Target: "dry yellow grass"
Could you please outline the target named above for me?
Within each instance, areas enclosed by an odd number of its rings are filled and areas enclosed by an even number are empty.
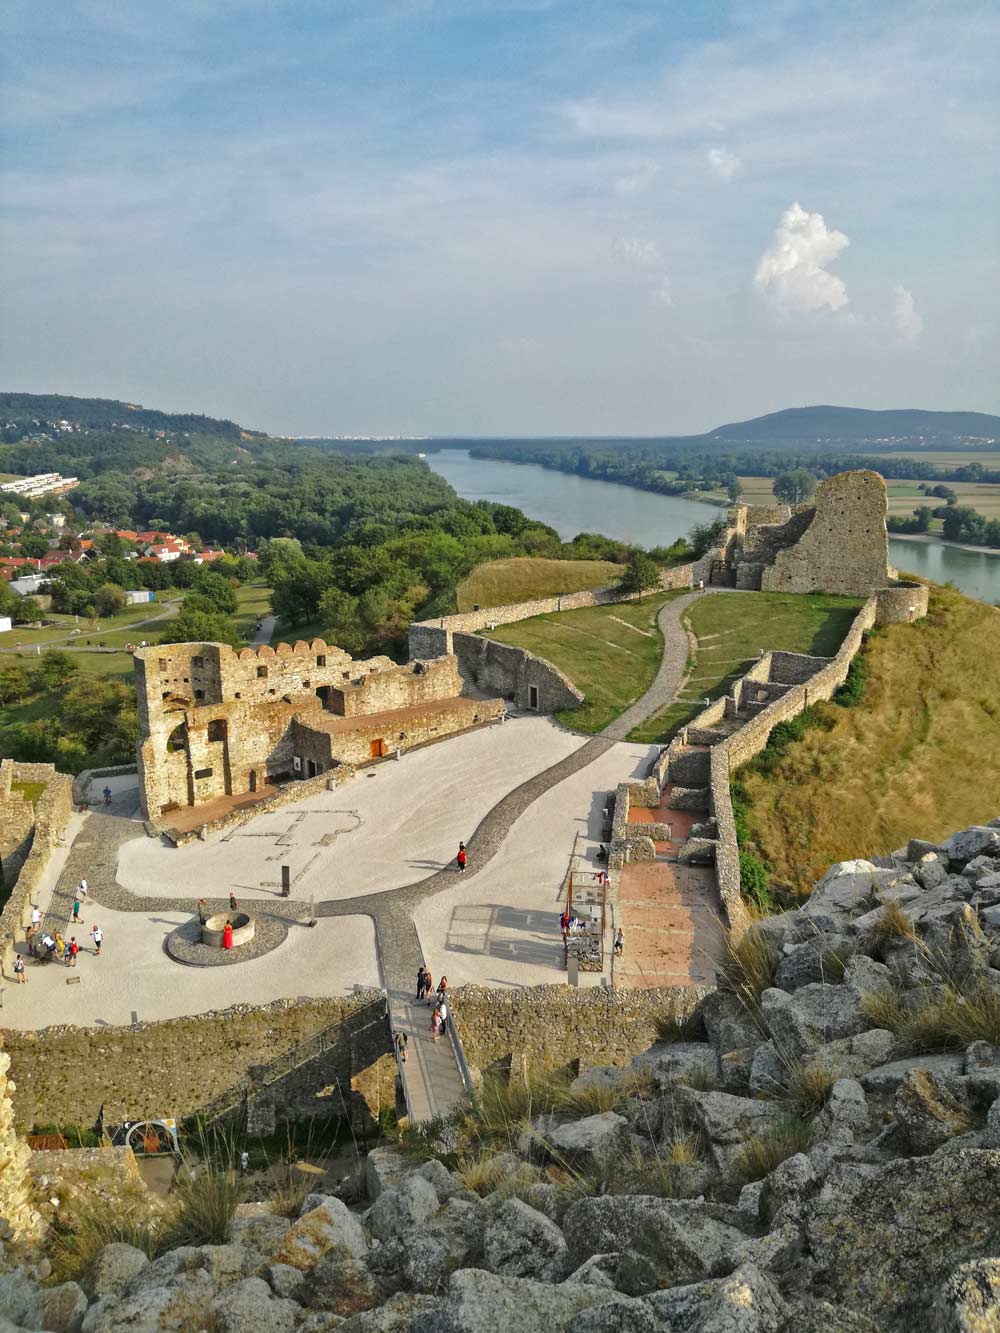
[[[459,611],[470,611],[475,606],[486,607],[510,605],[522,601],[608,586],[620,581],[624,567],[610,562],[595,560],[561,560],[531,557],[520,557],[483,563],[458,585],[457,602]]]
[[[774,869],[773,879],[805,894],[833,861],[890,851],[915,835],[937,841],[954,831],[1000,815],[1000,611],[946,588],[932,587],[929,617],[921,624],[892,626],[873,637],[868,647],[869,681],[864,701],[853,710],[823,705],[835,722],[830,731],[815,729],[790,748],[768,777],[750,771],[742,777],[750,798],[749,825],[752,837]]]

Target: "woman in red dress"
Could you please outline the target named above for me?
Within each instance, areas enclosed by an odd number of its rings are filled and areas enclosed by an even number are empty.
[[[222,939],[222,945],[223,949],[228,950],[232,949],[233,945],[233,928],[231,922],[227,919],[223,930]]]

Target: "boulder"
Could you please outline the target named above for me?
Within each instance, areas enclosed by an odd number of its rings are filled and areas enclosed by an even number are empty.
[[[573,1163],[603,1162],[628,1144],[628,1124],[624,1117],[610,1111],[552,1127],[546,1136],[547,1142],[554,1154]]]
[[[304,1270],[311,1268],[324,1253],[335,1246],[343,1248],[355,1258],[363,1257],[368,1247],[368,1242],[360,1222],[340,1199],[330,1198],[326,1203],[304,1215],[293,1224],[273,1257],[273,1261]]]
[[[771,1041],[766,1041],[756,1048],[753,1055],[748,1081],[749,1092],[754,1095],[776,1095],[784,1086],[787,1075],[787,1068]]]
[[[332,1333],[343,1328],[346,1322],[342,1317],[328,1312],[314,1311],[303,1314],[297,1329],[297,1333]]]
[[[869,861],[859,859],[837,863],[831,866],[817,884],[801,910],[808,917],[829,913],[835,916],[846,917],[863,909],[871,900],[875,887],[899,878],[899,871],[880,869]]]
[[[767,998],[774,996],[774,991],[765,991],[762,997],[762,1007],[772,1037],[778,1049],[797,1059],[829,1042],[861,1034],[869,1025],[861,1013],[859,996],[847,986],[812,983],[801,988],[786,1002],[766,1004]]]
[[[612,1291],[616,1290],[614,1277],[620,1260],[619,1252],[594,1255],[589,1258],[565,1279],[569,1283],[589,1283]]]
[[[128,1286],[150,1263],[148,1256],[140,1250],[128,1244],[117,1242],[104,1246],[91,1265],[85,1285],[90,1297],[112,1296],[119,1297],[123,1295]]]
[[[302,1273],[297,1269],[285,1264],[269,1264],[264,1266],[262,1273],[275,1295],[284,1298],[291,1298],[293,1294],[298,1288],[302,1280]]]
[[[380,1306],[354,1315],[339,1325],[344,1333],[410,1333],[415,1320],[436,1312],[440,1304],[439,1300],[428,1296],[399,1293]],[[299,1333],[308,1333],[308,1329],[302,1324]]]
[[[862,953],[858,953],[851,958],[845,969],[843,984],[859,995],[891,989],[893,982],[892,972],[887,966]]]
[[[1000,829],[988,826],[974,826],[953,835],[942,844],[942,848],[952,865],[961,867],[978,856],[1000,857]]]
[[[666,1047],[656,1047],[656,1059],[646,1062],[639,1057],[632,1063],[639,1068],[640,1064],[652,1064],[654,1082],[659,1091],[663,1091],[676,1082],[684,1082],[691,1078],[700,1081],[714,1081],[717,1074],[717,1059],[715,1049],[708,1042],[679,1042]]]
[[[983,1135],[983,1148],[1000,1149],[1000,1098],[992,1103],[988,1110]]]
[[[654,1293],[645,1298],[645,1304],[657,1322],[649,1326],[656,1330],[695,1330],[699,1333],[779,1333],[783,1326],[786,1312],[784,1303],[775,1285],[752,1265],[745,1265],[721,1280],[690,1285]],[[589,1326],[578,1321],[570,1326],[572,1333],[596,1333],[602,1326],[598,1324]]]
[[[926,1154],[934,1151],[949,1139],[974,1129],[974,1118],[971,1114],[967,1101],[959,1100],[944,1081],[932,1072],[925,1069],[912,1069],[904,1076],[896,1090],[893,1106],[893,1114],[914,1153]]]
[[[880,1326],[857,1312],[836,1307],[825,1301],[806,1299],[795,1304],[789,1311],[782,1333],[882,1333]]]
[[[229,1226],[227,1234],[230,1243],[247,1247],[266,1257],[271,1255],[283,1244],[292,1224],[288,1218],[274,1214],[261,1214],[254,1216],[234,1217]]]
[[[803,1152],[785,1159],[765,1178],[760,1199],[759,1216],[769,1226],[773,1225],[779,1214],[797,1216],[805,1200],[817,1191],[818,1183],[812,1162]]]
[[[529,1278],[552,1282],[562,1280],[568,1269],[568,1247],[561,1231],[552,1221],[517,1198],[512,1198],[503,1202],[495,1211],[486,1228],[483,1240],[484,1266],[488,1271],[506,1276]]]
[[[163,1260],[158,1260],[140,1275],[120,1302],[106,1296],[95,1307],[88,1311],[83,1324],[88,1333],[161,1333],[168,1330],[174,1333],[204,1327],[206,1312],[213,1310],[217,1293],[208,1272],[203,1267],[189,1268],[178,1267],[171,1273],[169,1264],[160,1268],[156,1280],[149,1279],[152,1271]],[[169,1260],[178,1251],[173,1251],[161,1258]],[[222,1294],[228,1298],[232,1285]]]
[[[410,1164],[403,1154],[391,1148],[377,1148],[368,1153],[365,1164],[367,1194],[370,1201],[374,1203],[384,1188],[398,1184],[407,1170]]]
[[[401,1235],[426,1222],[438,1211],[439,1205],[437,1191],[427,1179],[412,1173],[395,1186],[384,1188],[376,1201],[365,1215],[365,1222],[372,1235],[383,1241]]]
[[[292,1333],[301,1312],[299,1306],[291,1300],[276,1298],[263,1278],[250,1276],[228,1287],[216,1300],[214,1306],[216,1326],[220,1333],[258,1333],[258,1330],[267,1329],[269,1333]]]
[[[886,1062],[897,1042],[895,1035],[886,1029],[871,1029],[854,1036],[832,1041],[819,1046],[803,1055],[803,1065],[817,1064],[828,1070],[835,1079],[855,1079]]]
[[[992,1256],[996,1244],[998,1191],[1000,1187],[1000,1151],[966,1150],[944,1155],[898,1160],[880,1168],[860,1168],[841,1163],[834,1166],[820,1195],[807,1207],[804,1224],[809,1248],[822,1274],[828,1298],[849,1308],[879,1312],[879,1325],[890,1333],[926,1326],[926,1313],[942,1285],[959,1263]]]
[[[454,1174],[445,1167],[443,1163],[435,1158],[431,1158],[412,1171],[407,1173],[406,1180],[412,1176],[418,1177],[430,1183],[435,1190],[439,1203],[444,1204],[462,1188],[460,1182]]]
[[[773,1101],[744,1098],[720,1092],[702,1093],[692,1089],[680,1088],[676,1097],[689,1123],[699,1132],[707,1146],[709,1156],[726,1184],[740,1184],[740,1161],[744,1142],[749,1135],[780,1127],[788,1118],[788,1109]]]
[[[704,997],[699,1006],[710,1044],[720,1056],[732,1051],[755,1045],[761,1040],[761,1034],[748,1014],[744,1005],[735,995],[718,989]]]
[[[913,1069],[923,1069],[945,1078],[952,1075],[963,1075],[965,1058],[962,1054],[925,1054],[900,1059],[875,1067],[860,1077],[860,1081],[865,1092],[871,1095],[893,1095],[905,1076]]]
[[[38,1294],[38,1326],[52,1333],[77,1333],[87,1310],[87,1298],[80,1286],[75,1282],[70,1281],[51,1287],[41,1287]]]
[[[824,1112],[833,1126],[842,1125],[854,1132],[865,1132],[870,1126],[870,1113],[864,1090],[861,1083],[851,1078],[839,1078],[834,1084]]]
[[[308,1274],[303,1277],[294,1296],[301,1305],[346,1317],[378,1305],[385,1294],[366,1264],[351,1255],[342,1247],[338,1246],[327,1250]]]
[[[922,855],[914,864],[912,870],[913,877],[923,889],[928,890],[936,888],[946,880],[949,873],[947,857],[935,850]]]
[[[462,1267],[479,1266],[481,1260],[486,1214],[482,1205],[453,1197],[429,1223],[404,1236],[399,1243],[400,1261],[397,1274],[407,1286],[416,1291],[426,1293],[443,1290],[451,1273]]]
[[[476,1269],[466,1269],[452,1275],[446,1299],[435,1313],[422,1316],[413,1325],[421,1333],[508,1333],[562,1333],[581,1310],[623,1300],[621,1296],[589,1283],[546,1284],[526,1279],[504,1278]]]
[[[948,1279],[938,1296],[933,1314],[935,1318],[934,1327],[944,1333],[993,1333],[1000,1328],[1000,1259],[990,1258],[962,1264]]]
[[[843,976],[845,965],[854,950],[854,946],[845,934],[820,934],[794,947],[784,957],[778,967],[774,982],[775,986],[787,991],[794,991],[809,983],[835,982],[839,983]]]

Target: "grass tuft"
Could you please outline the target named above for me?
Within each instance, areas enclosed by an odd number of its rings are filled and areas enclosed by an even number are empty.
[[[93,1207],[82,1212],[74,1221],[72,1232],[57,1232],[47,1251],[52,1267],[51,1278],[56,1283],[80,1280],[88,1271],[103,1248],[108,1244],[121,1243],[127,1244],[145,1253],[152,1259],[158,1251],[158,1231],[154,1224],[135,1215],[117,1216],[106,1208]]]
[[[881,949],[900,940],[916,940],[915,926],[896,900],[887,903],[878,919],[867,933],[867,945],[871,948]]]
[[[226,1243],[229,1225],[245,1195],[244,1182],[234,1169],[208,1167],[187,1178],[177,1192],[177,1212],[162,1239],[161,1250],[187,1245],[194,1246]]]
[[[727,933],[724,956],[720,966],[721,973],[729,989],[733,991],[749,1010],[755,1013],[762,992],[773,985],[779,961],[777,950],[764,933],[751,927],[737,938],[732,931]]]
[[[811,1144],[813,1132],[811,1124],[792,1118],[781,1125],[749,1135],[743,1142],[737,1160],[737,1167],[742,1183],[748,1183],[762,1179],[788,1158],[808,1149]]]
[[[811,1121],[826,1105],[831,1095],[835,1079],[830,1070],[818,1063],[806,1064],[799,1062],[790,1067],[786,1074],[784,1086],[784,1096],[800,1120]]]
[[[899,991],[869,992],[861,997],[862,1014],[871,1022],[896,1034],[902,1047],[914,1053],[961,1050],[977,1040],[1000,1045],[1000,995],[983,981],[964,991],[953,985],[944,986],[939,994],[910,1005]]]

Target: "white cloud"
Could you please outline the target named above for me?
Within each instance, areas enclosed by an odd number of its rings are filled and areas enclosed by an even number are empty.
[[[661,268],[664,262],[662,254],[654,243],[633,237],[617,236],[612,243],[612,252],[630,266],[641,268]]]
[[[658,286],[654,288],[651,294],[652,300],[659,305],[667,307],[671,307],[673,303],[672,285],[669,277],[664,276]]]
[[[616,179],[613,187],[616,194],[625,197],[629,197],[644,193],[650,186],[661,169],[656,163],[643,163],[627,174]]]
[[[840,278],[828,272],[826,266],[835,260],[850,243],[844,232],[828,229],[822,214],[806,212],[798,203],[793,203],[782,215],[771,244],[760,258],[753,280],[758,291],[771,297],[778,306],[787,311],[802,312],[828,308],[835,311],[848,303],[846,287]]]
[[[717,177],[727,183],[731,182],[741,168],[741,162],[738,156],[724,147],[716,147],[708,150],[707,155],[708,164]]]
[[[924,322],[911,292],[901,285],[893,287],[894,303],[893,319],[897,335],[901,342],[912,343],[919,338],[924,328]]]

